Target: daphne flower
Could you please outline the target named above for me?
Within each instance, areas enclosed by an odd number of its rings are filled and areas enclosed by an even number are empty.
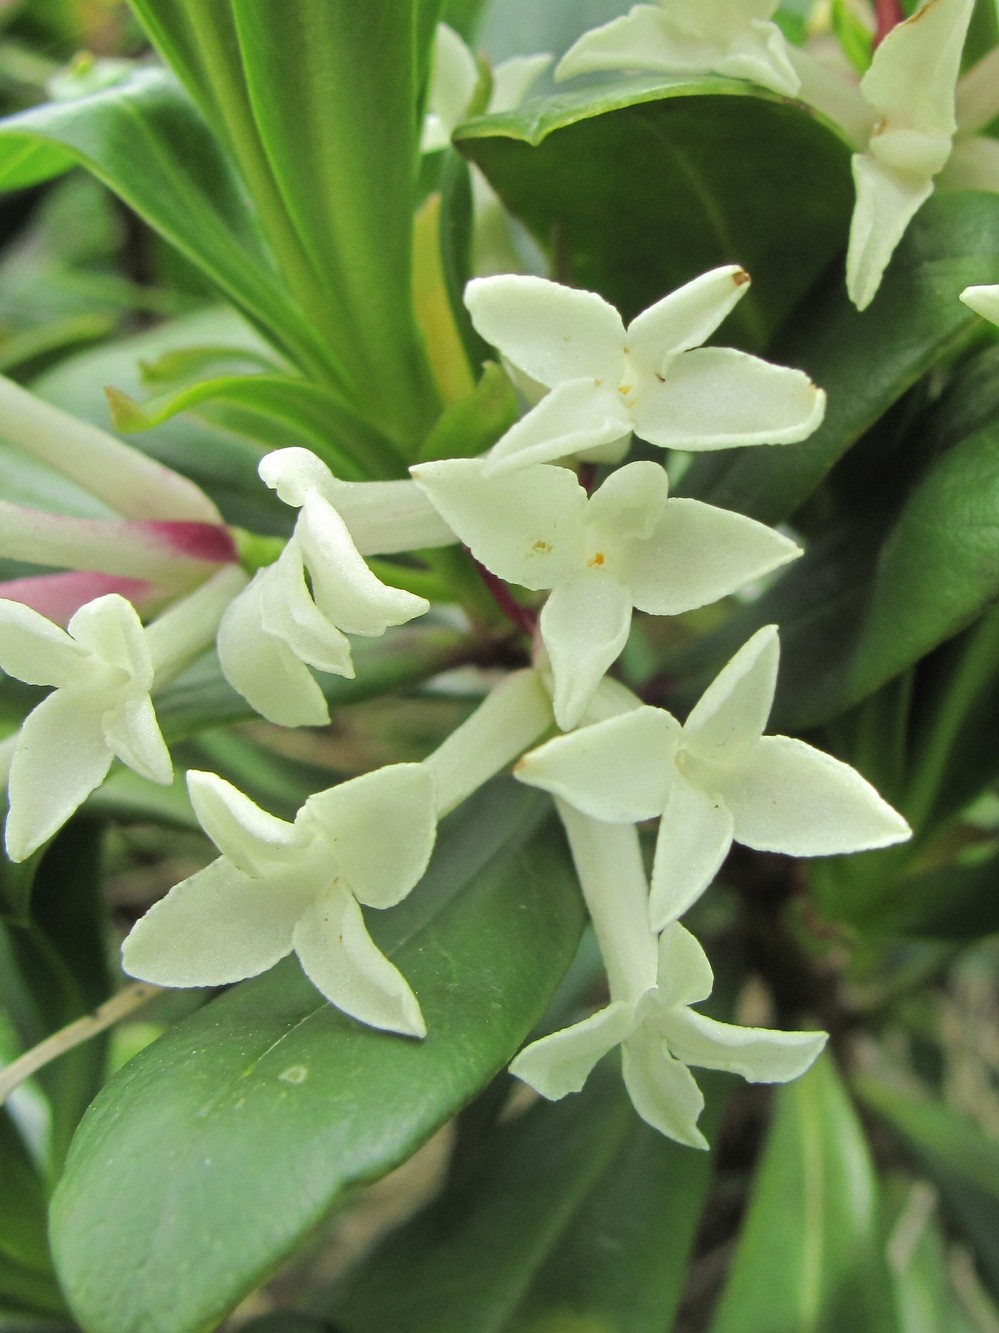
[[[801,371],[775,366],[735,349],[701,347],[748,289],[749,275],[735,265],[709,271],[656,303],[625,328],[617,311],[595,293],[569,288],[537,277],[510,275],[472,280],[465,289],[465,302],[476,330],[522,372],[551,391],[498,441],[489,455],[489,466],[496,474],[532,462],[547,462],[573,455],[611,463],[624,458],[632,432],[662,448],[697,450],[797,442],[812,434],[824,416],[825,396]]]
[[[928,0],[912,17],[894,27],[879,45],[859,88],[870,109],[871,129],[864,149],[852,158],[857,200],[851,225],[847,263],[847,289],[853,303],[863,311],[873,300],[888,262],[913,216],[934,190],[934,180],[948,163],[958,125],[955,112],[955,93],[964,41],[975,0]]]
[[[434,843],[436,826],[433,778],[421,764],[402,764],[385,767],[309,797],[292,824],[266,813],[230,784],[210,773],[189,772],[188,787],[197,816],[223,856],[176,886],[137,923],[123,945],[123,965],[129,974],[156,984],[178,987],[226,984],[263,972],[294,949],[308,977],[333,1005],[367,1025],[413,1036],[425,1036],[426,1028],[417,1000],[402,975],[369,938],[360,905],[385,909],[404,899],[424,873]]]
[[[558,82],[584,73],[618,69],[692,75],[710,72],[733,78],[746,79],[791,97],[797,92],[798,79],[788,57],[786,40],[777,25],[769,21],[778,6],[778,0],[660,0],[659,4],[641,4],[633,7],[628,14],[584,34],[568,51],[555,70]]]
[[[530,1044],[513,1060],[509,1070],[545,1097],[554,1100],[580,1090],[597,1061],[620,1044],[625,1085],[638,1115],[661,1133],[681,1143],[700,1148],[709,1146],[696,1124],[704,1100],[688,1066],[730,1071],[752,1082],[786,1082],[804,1073],[823,1048],[825,1032],[783,1032],[729,1025],[700,1014],[690,1007],[710,996],[714,977],[702,948],[690,933],[674,921],[658,939],[648,930],[644,873],[635,831],[597,822],[559,805],[608,973],[611,1003],[585,1020]]]
[[[753,636],[730,661],[700,699],[682,727],[667,711],[644,706],[552,741],[524,757],[515,772],[521,780],[549,791],[594,819],[627,823],[661,816],[652,877],[650,913],[652,928],[661,929],[684,913],[712,881],[733,841],[759,850],[799,856],[822,856],[887,846],[910,837],[909,826],[854,769],[799,740],[763,734],[774,696],[779,657],[777,629],[769,625]]]
[[[688,499],[669,499],[666,472],[654,462],[635,462],[615,471],[590,498],[569,469],[543,464],[522,468],[508,475],[491,476],[483,459],[425,463],[412,469],[414,477],[473,555],[497,577],[532,590],[552,590],[540,616],[540,631],[554,674],[554,710],[560,728],[576,726],[605,672],[620,653],[628,637],[633,607],[657,615],[674,615],[710,603],[797,556],[796,544],[747,517]]]
[[[284,726],[321,725],[329,721],[328,704],[307,667],[348,677],[354,674],[348,635],[376,636],[429,610],[426,599],[384,584],[368,568],[357,547],[369,526],[379,539],[365,546],[387,552],[452,542],[453,536],[412,482],[338,483],[317,457],[302,449],[286,449],[267,456],[260,464],[261,476],[288,503],[301,508],[294,532],[277,561],[257,573],[245,593],[234,601],[221,622],[217,645],[221,667],[230,684],[266,719]],[[329,496],[340,495],[345,508],[353,510],[354,536]]]
[[[999,285],[988,285],[984,286],[969,286],[961,292],[960,299],[973,311],[994,324],[999,325]]]

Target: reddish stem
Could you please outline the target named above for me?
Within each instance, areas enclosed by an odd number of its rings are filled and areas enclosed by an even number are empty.
[[[537,625],[537,618],[534,612],[518,603],[505,583],[494,575],[472,556],[473,561],[481,579],[499,609],[514,626],[533,638]]]
[[[900,0],[874,0],[874,4],[876,24],[872,47],[872,51],[877,49],[881,42],[894,27],[904,20],[905,16]]]

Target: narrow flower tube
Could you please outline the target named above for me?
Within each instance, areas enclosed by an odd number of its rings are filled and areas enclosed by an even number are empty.
[[[0,375],[0,437],[78,484],[126,518],[184,520],[206,524],[221,524],[221,517],[214,504],[194,483],[104,431],[53,406]]]
[[[0,599],[21,603],[63,627],[78,609],[88,602],[114,592],[126,599],[141,612],[151,610],[172,595],[169,589],[149,581],[88,571],[68,571],[60,573],[30,576],[0,583]]]

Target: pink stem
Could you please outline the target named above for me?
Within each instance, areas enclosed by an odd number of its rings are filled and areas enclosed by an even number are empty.
[[[472,558],[480,577],[499,609],[514,626],[533,638],[537,625],[537,618],[534,612],[523,606],[513,597],[505,583],[494,575],[478,561]]]
[[[147,610],[167,596],[166,591],[147,581],[114,576],[88,571],[74,571],[61,573],[27,577],[0,583],[0,598],[24,604],[64,627],[79,608],[91,600],[109,593],[117,593],[135,605],[139,611]]]
[[[874,4],[876,24],[872,47],[872,51],[876,49],[891,30],[906,18],[900,0],[874,0]]]

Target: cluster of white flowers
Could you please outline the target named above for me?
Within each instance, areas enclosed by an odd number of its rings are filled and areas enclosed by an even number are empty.
[[[522,590],[505,594],[536,629],[532,665],[509,675],[424,762],[390,765],[310,796],[292,823],[274,817],[213,773],[188,773],[190,800],[220,858],[178,885],[134,927],[123,948],[129,974],[168,986],[222,985],[259,973],[292,951],[327,1000],[366,1025],[418,1039],[427,1032],[417,995],[368,934],[362,909],[394,906],[418,885],[432,852],[438,820],[501,771],[554,795],[606,967],[610,1002],[591,1017],[529,1045],[510,1068],[546,1098],[578,1090],[599,1057],[620,1044],[627,1087],[640,1116],[680,1143],[706,1146],[696,1123],[703,1101],[688,1066],[731,1070],[750,1080],[780,1082],[802,1073],[822,1048],[826,1035],[724,1025],[690,1008],[710,996],[713,974],[701,947],[679,920],[713,882],[732,843],[793,856],[822,856],[886,846],[910,836],[906,823],[855,770],[795,739],[764,735],[777,681],[778,630],[763,628],[726,665],[683,724],[606,676],[626,644],[634,612],[673,617],[730,595],[800,554],[795,542],[744,516],[669,494],[666,470],[656,461],[625,462],[633,433],[653,447],[694,451],[803,441],[821,424],[826,398],[804,374],[727,348],[702,346],[748,290],[748,274],[730,265],[697,277],[625,325],[603,298],[535,277],[502,275],[471,281],[464,298],[475,329],[532,388],[534,404],[485,456],[421,464],[403,481],[341,483],[307,450],[283,449],[262,460],[259,474],[299,516],[279,556],[249,576],[214,506],[195,486],[1,381],[7,441],[74,475],[113,511],[107,520],[78,520],[12,510],[0,553],[73,571],[0,586],[0,667],[29,684],[55,687],[0,749],[8,775],[7,854],[21,861],[43,844],[103,779],[115,757],[151,781],[170,782],[173,768],[149,697],[214,642],[228,682],[264,717],[285,727],[328,723],[327,700],[310,670],[352,676],[350,635],[377,636],[428,611],[428,601],[378,579],[364,559],[462,542],[489,577]],[[971,0],[933,0],[885,40],[859,90],[879,120],[855,160],[858,201],[848,265],[857,304],[870,300],[896,240],[951,151],[953,86]],[[772,22],[771,0],[663,0],[584,36],[559,63],[556,78],[606,67],[722,72],[795,97],[810,77]],[[433,149],[473,97],[478,75],[445,35],[437,59],[464,70],[460,97],[439,87],[424,143]],[[984,317],[999,321],[999,288],[974,288],[962,298]],[[645,873],[637,825],[660,819],[650,880]],[[933,49],[916,116],[911,69],[926,39]]]

